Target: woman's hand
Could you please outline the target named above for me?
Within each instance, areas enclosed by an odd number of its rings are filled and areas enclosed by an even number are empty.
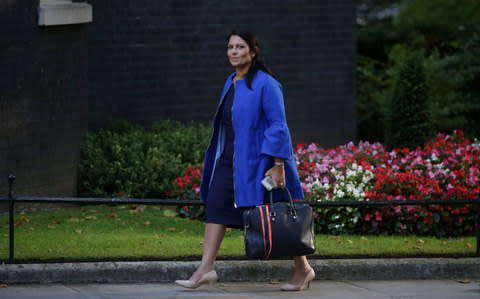
[[[285,172],[284,168],[283,161],[276,161],[276,164],[265,173],[265,176],[271,176],[273,181],[274,187],[272,188],[284,188],[286,184],[285,176]]]

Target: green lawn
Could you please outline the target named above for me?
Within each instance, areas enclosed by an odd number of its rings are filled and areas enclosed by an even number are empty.
[[[146,206],[143,210],[127,205],[117,206],[100,205],[21,214],[16,214],[15,241],[15,257],[18,261],[27,260],[86,259],[155,259],[164,260],[187,259],[197,259],[201,256],[202,250],[204,223],[176,217],[172,217],[174,210],[157,206]],[[339,236],[317,235],[316,240],[317,250],[314,257],[334,257],[433,256],[437,255],[456,256],[471,256],[475,254],[476,239],[472,237],[439,239],[434,237],[398,236],[355,236],[351,235]],[[239,230],[228,230],[218,258],[244,258],[243,232]],[[8,215],[1,215],[0,220],[0,260],[4,261],[8,260]]]

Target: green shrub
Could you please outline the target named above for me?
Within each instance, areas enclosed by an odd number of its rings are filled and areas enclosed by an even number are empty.
[[[476,58],[480,56],[480,38],[472,38],[469,43],[461,47],[457,53],[442,56],[438,50],[434,50],[423,61],[426,79],[426,90],[428,102],[428,113],[435,132],[450,132],[459,128],[471,139],[480,136],[480,90],[480,61]],[[393,78],[397,77],[400,67],[407,56],[413,51],[410,44],[394,44],[389,53],[388,64],[380,62],[368,57],[359,56],[357,69],[358,87],[358,131],[357,140],[383,141],[387,111],[388,98],[393,89]]]
[[[199,168],[203,159],[203,154],[207,147],[210,130],[207,126],[193,123],[187,125],[174,121],[162,121],[153,124],[150,130],[124,121],[118,121],[101,130],[97,134],[88,133],[81,151],[81,159],[79,167],[79,196],[104,197],[164,198],[171,187],[173,180],[186,169],[188,164]]]
[[[384,136],[384,120],[386,101],[386,95],[391,82],[390,77],[384,64],[372,58],[359,55],[357,69],[357,84],[358,88],[357,97],[357,140],[376,142],[383,142]]]
[[[423,57],[420,52],[411,52],[405,58],[396,75],[392,93],[388,103],[385,128],[385,137],[386,145],[390,148],[401,148],[405,147],[414,148],[417,146],[422,146],[433,133],[428,107],[427,91],[425,74],[423,66]]]

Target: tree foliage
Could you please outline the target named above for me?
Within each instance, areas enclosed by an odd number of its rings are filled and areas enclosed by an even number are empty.
[[[358,5],[363,8],[359,12],[359,18],[366,21],[359,24],[359,56],[357,69],[358,79],[358,140],[381,141],[379,130],[387,130],[383,120],[387,120],[387,105],[389,96],[393,91],[396,74],[405,58],[411,51],[422,51],[424,57],[422,63],[425,67],[426,83],[426,93],[428,100],[428,109],[434,128],[438,132],[450,132],[455,129],[462,129],[469,138],[480,137],[480,121],[477,116],[480,112],[480,39],[480,2],[475,0],[439,0],[435,1],[421,0],[388,1],[384,2],[375,0],[358,0]],[[379,18],[386,9],[390,11],[397,9],[391,18]]]
[[[461,35],[468,34],[477,29],[478,31],[480,15],[480,2],[476,0],[405,0],[400,3],[399,11],[394,20],[394,25],[401,30],[407,32],[412,31],[416,31],[424,33],[439,34],[455,34],[460,33]]]
[[[480,136],[480,120],[477,115],[480,115],[480,58],[480,40],[477,40],[460,50],[459,53],[442,57],[436,50],[425,61],[430,102],[429,103],[433,122],[437,131],[444,132],[448,132],[458,128],[462,128],[468,136]]]

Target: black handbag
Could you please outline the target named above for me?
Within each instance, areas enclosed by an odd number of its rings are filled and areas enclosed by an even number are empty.
[[[309,205],[300,203],[294,203],[287,188],[283,188],[283,194],[288,196],[288,202],[279,202],[273,203],[272,191],[270,194],[270,204],[265,204],[243,212],[245,249],[248,257],[256,259],[274,259],[307,255],[315,252],[314,231],[313,213],[312,209]]]

